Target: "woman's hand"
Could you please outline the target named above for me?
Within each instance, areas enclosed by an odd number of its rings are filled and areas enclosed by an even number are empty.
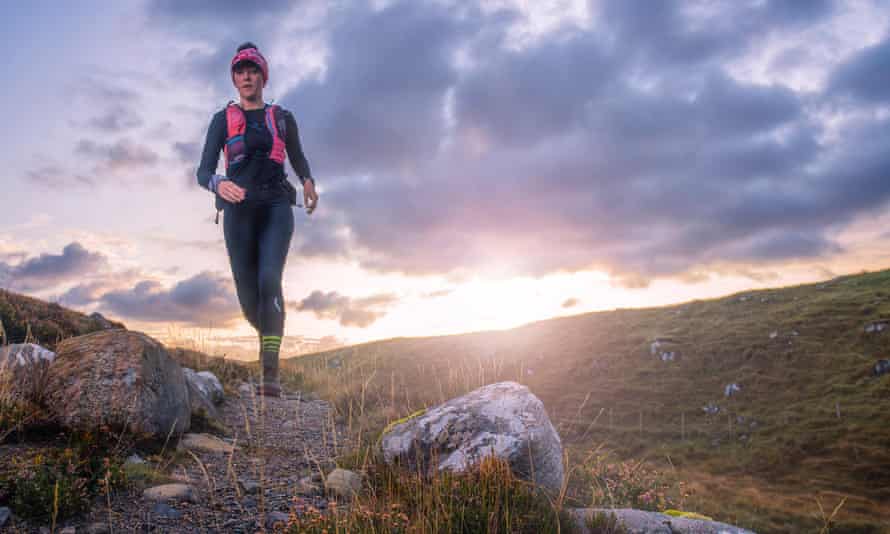
[[[244,200],[245,196],[245,189],[240,187],[231,180],[227,179],[220,182],[217,187],[218,194],[227,201],[233,203],[238,203]]]
[[[310,179],[306,179],[303,183],[304,206],[306,206],[307,214],[311,214],[316,207],[318,200],[318,196],[314,187],[314,181]]]

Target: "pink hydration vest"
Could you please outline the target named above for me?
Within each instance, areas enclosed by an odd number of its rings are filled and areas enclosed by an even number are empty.
[[[227,172],[231,165],[241,162],[246,156],[244,135],[246,130],[246,119],[243,111],[236,103],[231,102],[226,106],[227,138],[224,147],[226,166]],[[286,152],[284,139],[285,134],[285,123],[283,117],[279,117],[278,111],[279,106],[273,104],[267,106],[265,112],[266,125],[273,137],[273,144],[269,158],[283,166]]]
[[[246,148],[244,136],[246,131],[246,120],[245,113],[234,101],[230,101],[226,108],[227,135],[224,150],[226,170],[227,175],[231,166],[239,163],[246,158]],[[286,151],[284,139],[286,134],[286,128],[284,118],[278,113],[279,105],[271,104],[266,107],[265,112],[266,125],[273,137],[273,145],[269,155],[270,159],[282,165],[285,159]],[[222,209],[221,197],[217,197],[216,204],[217,211],[216,216],[216,225],[219,220],[219,213]]]

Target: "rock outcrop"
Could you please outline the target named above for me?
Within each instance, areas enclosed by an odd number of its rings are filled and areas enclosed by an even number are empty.
[[[633,509],[604,509],[587,508],[570,510],[572,515],[578,525],[580,533],[587,534],[591,532],[585,523],[590,516],[597,514],[604,516],[614,516],[619,524],[623,525],[628,534],[756,534],[750,530],[711,520],[669,515],[664,513],[645,511]]]
[[[163,439],[172,431],[176,435],[189,430],[190,414],[188,391],[182,368],[170,357],[162,344],[143,333],[117,329],[112,329],[67,339],[58,344],[55,361],[49,370],[47,401],[48,407],[60,423],[72,429],[93,429],[101,425],[130,431],[140,438]]]
[[[402,463],[412,469],[428,470],[436,466],[442,470],[463,471],[483,458],[492,454],[508,461],[514,473],[551,491],[559,492],[564,478],[561,440],[546,414],[543,403],[524,386],[514,382],[502,382],[483,387],[431,409],[420,415],[394,425],[386,430],[380,440],[385,461]]]

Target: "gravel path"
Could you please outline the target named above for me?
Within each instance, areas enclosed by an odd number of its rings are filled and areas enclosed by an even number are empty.
[[[325,401],[304,399],[298,394],[289,394],[279,399],[256,396],[242,389],[244,397],[227,398],[221,409],[221,419],[230,434],[222,439],[237,446],[233,454],[183,450],[178,461],[169,471],[171,478],[194,487],[196,495],[193,503],[171,501],[162,506],[144,499],[141,491],[133,490],[112,494],[110,510],[105,498],[98,499],[89,515],[57,526],[56,533],[65,527],[75,527],[76,532],[235,532],[256,532],[291,513],[298,513],[301,508],[311,506],[322,509],[328,504],[320,492],[305,489],[306,477],[313,477],[320,486],[320,473],[331,471],[333,457],[344,448],[343,435],[335,431],[329,404]],[[14,519],[4,527],[10,532],[40,532],[40,525],[31,525]]]

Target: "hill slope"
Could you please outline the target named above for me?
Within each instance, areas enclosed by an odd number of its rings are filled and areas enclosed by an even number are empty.
[[[890,353],[890,331],[869,326],[890,318],[890,270],[842,277],[824,283],[749,292],[666,307],[600,312],[537,322],[508,331],[382,341],[286,360],[294,380],[331,398],[349,425],[368,425],[365,431],[378,431],[386,421],[493,381],[508,379],[522,382],[543,400],[554,423],[577,459],[597,447],[610,449],[620,456],[671,465],[686,477],[701,499],[692,503],[702,512],[763,531],[804,531],[820,526],[819,505],[830,511],[845,498],[838,515],[843,526],[831,532],[880,532],[890,527],[890,512],[880,505],[890,501],[890,427],[887,423],[890,376],[873,377],[873,364]],[[740,389],[726,396],[728,385],[736,384]]]

